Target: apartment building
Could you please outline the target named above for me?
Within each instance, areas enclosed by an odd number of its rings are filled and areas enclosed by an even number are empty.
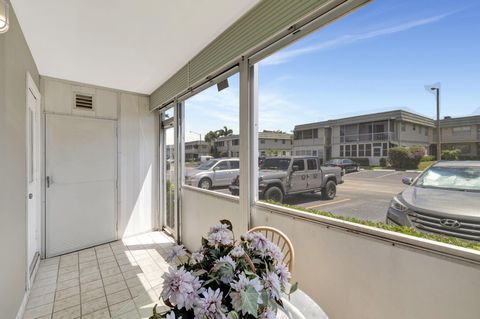
[[[480,158],[480,115],[475,116],[471,116],[454,118],[448,116],[441,120],[441,137],[442,149],[457,149],[461,151],[461,156],[466,159],[473,158]],[[434,137],[432,140],[431,151],[436,149],[436,132],[434,132]]]
[[[293,149],[295,155],[307,155],[318,156],[325,161],[331,158],[343,157],[348,158],[368,158],[371,165],[378,165],[381,157],[387,157],[389,148],[400,145],[407,146],[420,145],[428,149],[430,145],[434,127],[434,121],[423,116],[402,110],[393,110],[395,111],[382,112],[305,124],[295,126],[294,132]]]
[[[333,158],[368,158],[371,165],[378,165],[381,158],[387,157],[389,148],[396,146],[424,146],[428,154],[436,154],[436,136],[435,121],[427,117],[403,110],[395,110],[387,112],[375,113],[308,124],[297,125],[294,130],[293,151],[295,155],[308,155],[317,156],[326,160]],[[460,149],[462,158],[475,158],[480,156],[480,115],[456,118],[446,117],[440,121],[442,149]]]
[[[258,138],[259,156],[288,156],[292,155],[292,134],[272,131],[264,131],[258,133]],[[239,143],[239,135],[229,135],[231,136],[221,137],[214,143],[218,153],[222,154],[222,156],[233,157],[238,157],[240,148]]]
[[[210,144],[204,141],[198,140],[196,141],[185,142],[185,160],[188,161],[195,161],[199,160],[201,156],[211,155],[211,149]]]

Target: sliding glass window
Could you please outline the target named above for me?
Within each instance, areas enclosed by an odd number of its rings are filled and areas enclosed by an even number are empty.
[[[225,194],[239,195],[237,190],[230,188],[239,175],[239,154],[240,150],[239,139],[239,76],[237,72],[226,79],[222,79],[213,85],[185,100],[184,105],[184,184],[190,186]]]
[[[433,162],[437,145],[436,134],[419,133],[418,126],[436,133],[436,93],[443,92],[442,113],[450,116],[441,121],[450,128],[444,128],[443,143],[460,139],[449,135],[457,117],[458,126],[467,126],[478,120],[472,114],[478,114],[479,90],[472,84],[480,70],[480,41],[472,41],[470,30],[480,30],[480,6],[467,1],[377,1],[281,49],[269,48],[274,53],[256,63],[258,75],[258,200],[300,209],[315,214],[324,214],[368,225],[379,222],[380,227],[451,243],[458,239],[480,241],[480,222],[472,217],[480,188],[480,172],[477,165],[457,162],[458,169],[429,167]],[[472,158],[478,139],[468,147],[458,148],[452,158]],[[458,245],[478,248],[478,244],[462,241]]]

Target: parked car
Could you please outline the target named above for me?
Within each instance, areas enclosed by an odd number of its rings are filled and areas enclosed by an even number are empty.
[[[426,232],[458,237],[465,239],[480,241],[480,161],[440,161],[431,166],[414,180],[404,176],[402,181],[409,186],[402,192],[393,198],[387,213],[387,223],[413,227],[418,230]]]
[[[228,186],[233,178],[239,174],[239,158],[221,158],[219,159],[211,159],[202,163],[198,166],[188,171],[185,177],[185,183],[188,185],[195,186],[204,189],[211,189],[214,187]]]
[[[267,157],[260,166],[258,183],[259,185],[259,197],[268,200],[272,200],[278,202],[283,202],[285,196],[293,194],[322,192],[321,193],[323,199],[333,199],[336,195],[336,185],[343,183],[341,169],[336,167],[321,167],[319,164],[319,159],[315,157]],[[230,192],[234,195],[239,195],[239,177],[237,176],[229,187]]]
[[[343,172],[347,173],[348,172],[354,172],[359,171],[359,164],[355,162],[350,159],[331,159],[325,163],[325,166],[334,167],[339,167],[341,168]]]

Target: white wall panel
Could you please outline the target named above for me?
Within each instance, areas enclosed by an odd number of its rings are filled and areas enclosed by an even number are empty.
[[[208,191],[197,189],[192,190],[188,187],[182,187],[182,194],[181,209],[182,219],[181,229],[182,235],[182,243],[191,251],[198,249],[201,244],[201,239],[208,231],[211,226],[218,224],[220,220],[227,219],[231,221],[233,225],[234,231],[237,237],[242,234],[238,231],[242,224],[242,217],[240,213],[240,208],[238,198],[224,194],[209,194]]]
[[[120,161],[120,202],[119,237],[128,236],[149,231],[156,227],[157,197],[157,162],[156,158],[157,140],[157,132],[155,123],[155,113],[148,112],[148,98],[132,94],[120,93],[120,121],[119,125]]]
[[[480,307],[478,300],[480,293],[480,264],[470,263],[419,250],[364,236],[294,217],[271,212],[262,208],[254,208],[252,226],[268,225],[279,229],[286,233],[293,243],[296,255],[294,279],[299,282],[299,287],[315,299],[331,318],[381,319],[430,318],[439,319],[443,318],[470,319],[478,318]]]

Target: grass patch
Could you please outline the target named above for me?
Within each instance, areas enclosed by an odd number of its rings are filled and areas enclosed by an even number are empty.
[[[437,162],[435,161],[427,161],[423,162],[420,162],[418,166],[418,170],[422,170],[422,171],[424,170],[433,164]]]
[[[309,213],[333,218],[354,223],[386,230],[400,233],[420,238],[432,240],[461,247],[480,251],[480,242],[477,242],[461,239],[454,237],[420,232],[411,227],[392,225],[384,223],[368,221],[350,217],[339,216],[328,212],[324,212],[313,209],[310,209],[298,206],[278,203],[273,201],[265,201],[268,203]]]

